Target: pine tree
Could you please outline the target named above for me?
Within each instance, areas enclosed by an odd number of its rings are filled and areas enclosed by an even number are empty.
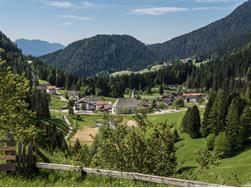
[[[189,122],[187,121],[189,121],[189,117],[192,109],[193,108],[189,107],[184,116],[182,122],[182,130],[186,132],[188,130],[188,126]]]
[[[232,155],[242,147],[243,141],[243,127],[241,126],[239,116],[240,118],[239,109],[240,105],[240,101],[238,98],[238,97],[233,99],[230,106],[228,110],[226,127],[225,130],[227,143],[226,148],[226,154],[227,156],[231,156]]]
[[[208,118],[209,120],[209,115],[212,109],[212,107],[214,103],[214,101],[216,97],[216,93],[214,92],[210,92],[208,102],[206,105],[206,108],[204,114],[202,123],[200,133],[201,131],[202,136],[205,137],[209,135],[211,131],[210,128]]]
[[[246,108],[240,118],[240,125],[243,127],[244,131],[243,137],[244,137],[243,139],[245,140],[249,138],[251,135],[251,110],[249,106],[247,107]]]
[[[224,130],[225,124],[225,118],[227,113],[226,110],[227,106],[226,101],[226,96],[224,91],[223,90],[219,90],[216,97],[211,110],[208,116],[207,121],[208,123],[207,130],[211,130],[210,134],[211,133],[217,135],[222,131]]]
[[[183,127],[184,131],[188,133],[192,138],[196,138],[200,137],[200,129],[201,125],[200,114],[197,106],[195,104],[193,107],[188,110],[184,118],[183,125]]]

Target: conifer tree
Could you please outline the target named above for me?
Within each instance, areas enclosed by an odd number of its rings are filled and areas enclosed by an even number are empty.
[[[226,154],[227,156],[231,156],[233,154],[241,148],[243,143],[243,132],[244,130],[240,123],[240,115],[239,113],[240,101],[238,97],[237,97],[233,99],[230,106],[228,110],[226,128],[225,127],[226,139],[226,143],[227,141],[226,150]]]
[[[205,137],[209,135],[211,131],[210,128],[208,118],[209,120],[209,115],[212,109],[212,107],[214,103],[214,101],[216,97],[216,93],[212,91],[211,93],[210,91],[208,102],[206,105],[206,108],[204,114],[202,123],[200,133],[201,131],[202,136]]]
[[[251,110],[249,106],[247,107],[246,108],[240,118],[240,123],[244,130],[243,138],[244,140],[248,139],[251,135]]]
[[[188,110],[184,118],[183,125],[183,127],[184,131],[188,133],[192,138],[196,138],[200,137],[200,129],[201,125],[200,114],[197,106],[195,104],[193,107]]]
[[[223,90],[219,90],[216,97],[211,110],[208,116],[207,123],[208,121],[208,130],[211,130],[210,134],[211,133],[217,135],[222,131],[224,130],[225,124],[226,110],[227,110],[226,97],[225,93]]]

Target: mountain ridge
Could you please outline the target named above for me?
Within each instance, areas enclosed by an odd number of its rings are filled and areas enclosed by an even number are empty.
[[[68,45],[65,49],[57,51],[57,52],[40,57],[40,58],[44,63],[49,64],[55,68],[63,69],[69,73],[77,75],[80,77],[85,76],[91,76],[103,71],[111,72],[116,71],[127,69],[134,70],[139,70],[143,67],[147,66],[152,63],[153,59],[153,55],[147,48],[144,43],[131,36],[127,35],[117,35],[97,35],[96,36],[74,42]]]
[[[22,39],[17,39],[15,42],[17,45],[22,51],[24,55],[30,55],[38,57],[39,56],[45,55],[51,53],[52,53],[61,49],[65,48],[65,46],[59,43],[52,43],[38,39],[35,39],[31,40],[20,38]]]
[[[183,58],[188,58],[194,56],[198,56],[202,55],[208,51],[208,50],[213,48],[217,48],[216,44],[220,43],[225,42],[233,37],[237,37],[238,36],[246,33],[251,32],[251,0],[248,0],[241,5],[237,7],[234,11],[225,17],[206,26],[198,29],[189,33],[176,37],[170,40],[163,43],[159,43],[150,45],[147,47],[156,55],[158,60],[161,61],[175,60]]]

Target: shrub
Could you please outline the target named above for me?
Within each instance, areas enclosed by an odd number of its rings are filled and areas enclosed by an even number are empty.
[[[209,150],[213,150],[215,145],[215,140],[216,136],[214,134],[210,134],[209,136],[208,134],[207,141],[207,149]]]
[[[200,149],[197,154],[198,154],[198,157],[195,159],[196,161],[199,165],[199,170],[200,170],[204,171],[202,170],[207,169],[212,165],[218,165],[218,158],[217,156],[212,154],[209,150],[205,149]]]
[[[173,175],[176,169],[177,164],[175,154],[175,149],[174,144],[175,142],[173,134],[170,129],[171,126],[166,123],[154,125],[148,121],[145,125],[144,123],[138,127],[130,128],[121,124],[114,129],[113,129],[108,126],[103,127],[102,135],[97,136],[98,140],[96,142],[97,152],[94,157],[92,163],[93,167],[110,169],[133,172],[138,172],[147,174],[151,174],[163,176],[168,176]]]
[[[215,154],[221,158],[225,158],[226,157],[227,143],[227,139],[225,133],[226,132],[223,132],[221,133],[216,137],[215,142],[214,150]]]
[[[174,103],[175,106],[178,107],[184,107],[185,106],[183,98],[177,98]]]

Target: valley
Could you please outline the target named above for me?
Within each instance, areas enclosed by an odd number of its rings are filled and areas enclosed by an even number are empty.
[[[38,11],[45,11],[43,15],[50,16],[56,12],[56,21],[66,19],[60,24],[54,24],[39,31],[49,40],[60,37],[63,45],[73,38],[79,39],[65,46],[58,43],[51,43],[41,40],[31,40],[21,39],[14,42],[0,30],[0,186],[20,186],[105,187],[112,187],[201,186],[251,186],[251,180],[251,30],[251,0],[244,1],[224,17],[205,26],[162,43],[146,44],[138,39],[127,34],[111,34],[105,31],[115,19],[110,19],[108,25],[101,30],[104,34],[93,35],[92,26],[101,21],[90,17],[78,16],[68,13],[91,9],[104,10],[103,4],[86,2],[60,1],[51,0],[42,4],[29,4]],[[130,30],[129,23],[141,21],[136,29],[143,28],[144,23],[162,24],[163,28],[159,26],[164,33],[166,15],[183,15],[182,19],[189,15],[197,16],[202,11],[224,11],[214,7],[201,7],[208,5],[226,5],[229,1],[196,1],[183,4],[190,5],[186,8],[168,7],[140,8],[128,10],[127,14],[123,14],[123,19],[129,16],[136,17],[122,27],[124,32]],[[70,36],[71,28],[80,28],[80,22],[85,22],[86,30],[74,29],[75,33],[89,32],[88,37],[81,40],[80,35]],[[36,34],[34,28],[24,36],[31,38]],[[12,30],[17,37],[25,29]],[[147,7],[153,3],[149,0],[148,4],[142,1],[137,3]],[[137,5],[124,2],[125,8]],[[7,6],[14,6],[6,1],[0,1]],[[153,2],[160,6],[168,2]],[[57,35],[50,34],[57,27]],[[151,32],[153,24],[145,32]],[[106,11],[100,11],[98,15],[102,15]],[[13,33],[5,32],[9,35],[13,38]],[[107,10],[115,7],[107,6]],[[158,32],[151,37],[157,37]],[[45,21],[51,23],[50,18]],[[66,32],[68,37],[64,38]]]

